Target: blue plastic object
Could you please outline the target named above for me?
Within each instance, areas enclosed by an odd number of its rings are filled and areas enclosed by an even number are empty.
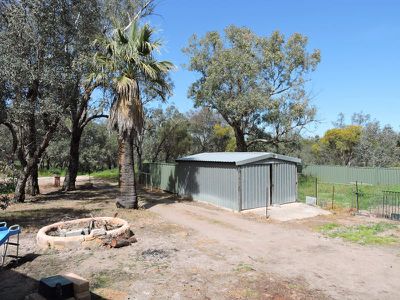
[[[0,231],[5,230],[9,229],[7,227],[7,223],[5,222],[0,222]]]
[[[5,229],[4,230],[2,226],[0,232],[0,245],[3,245],[9,238],[11,236],[19,234],[21,231],[19,225],[14,225],[9,228],[5,227]]]
[[[18,225],[13,225],[8,228],[7,227],[7,223],[5,222],[0,222],[0,246],[3,245],[3,252],[1,256],[2,262],[2,267],[4,264],[6,256],[15,257],[18,259],[19,241],[19,235],[21,232],[20,226]],[[17,247],[16,256],[7,255],[8,245],[16,246]],[[10,242],[10,237],[16,235],[17,237],[17,241],[15,242]]]

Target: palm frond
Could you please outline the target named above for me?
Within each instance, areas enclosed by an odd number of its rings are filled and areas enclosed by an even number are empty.
[[[166,80],[168,72],[174,68],[173,64],[167,61],[158,61],[154,59],[153,54],[162,44],[160,40],[153,40],[154,29],[147,24],[141,27],[134,21],[127,32],[123,30],[117,30],[112,38],[107,41],[99,41],[99,46],[103,51],[95,56],[95,63],[103,75],[95,80],[106,80],[105,77],[109,75],[109,82],[113,82],[113,86],[115,91],[116,96],[111,107],[109,122],[110,127],[117,130],[121,134],[125,134],[134,130],[141,131],[143,124],[143,107],[140,95],[139,86],[140,82],[154,85],[154,91],[163,99],[171,93],[171,85]]]
[[[117,129],[120,134],[124,134],[133,130],[141,130],[143,126],[143,109],[141,100],[140,98],[138,82],[125,76],[122,76],[115,79],[115,83],[117,94],[117,96],[111,108],[109,122],[110,128]]]

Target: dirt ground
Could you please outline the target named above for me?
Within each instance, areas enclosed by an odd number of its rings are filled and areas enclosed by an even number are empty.
[[[114,202],[117,191],[115,184],[95,180],[93,189],[87,186],[87,179],[80,177],[81,187],[76,192],[60,193],[50,186],[51,179],[42,180],[42,195],[27,203],[13,205],[1,213],[0,220],[10,224],[19,223],[23,229],[20,252],[23,257],[19,263],[9,263],[0,273],[0,299],[23,299],[25,295],[35,290],[40,278],[66,272],[74,272],[90,280],[93,299],[332,299],[400,299],[400,246],[362,246],[336,239],[325,238],[315,230],[317,226],[331,222],[349,225],[371,222],[376,220],[364,217],[354,217],[347,214],[337,214],[287,222],[272,221],[258,216],[230,212],[197,202],[178,201],[174,196],[160,192],[140,191],[142,209],[137,211],[117,209]],[[35,237],[39,228],[57,221],[90,216],[112,216],[117,212],[118,216],[128,221],[138,240],[134,245],[117,249],[98,248],[61,251],[36,249]]]

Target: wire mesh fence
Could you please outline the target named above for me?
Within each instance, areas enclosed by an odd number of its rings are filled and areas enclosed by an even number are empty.
[[[372,215],[379,217],[389,218],[395,220],[400,220],[400,195],[399,186],[381,186],[365,184],[361,182],[356,182],[348,184],[339,184],[320,182],[315,178],[300,176],[298,196],[300,201],[305,201],[306,196],[314,197],[317,205],[326,209],[352,209],[361,212],[366,212]],[[387,188],[393,188],[393,191],[388,191]]]

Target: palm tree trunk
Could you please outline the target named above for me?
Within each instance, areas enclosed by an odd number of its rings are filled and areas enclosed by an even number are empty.
[[[116,205],[119,207],[134,209],[138,209],[138,200],[136,187],[136,183],[134,171],[134,156],[133,135],[130,133],[119,137],[119,165],[120,173],[119,178],[120,180],[119,185],[120,193],[116,201]]]

